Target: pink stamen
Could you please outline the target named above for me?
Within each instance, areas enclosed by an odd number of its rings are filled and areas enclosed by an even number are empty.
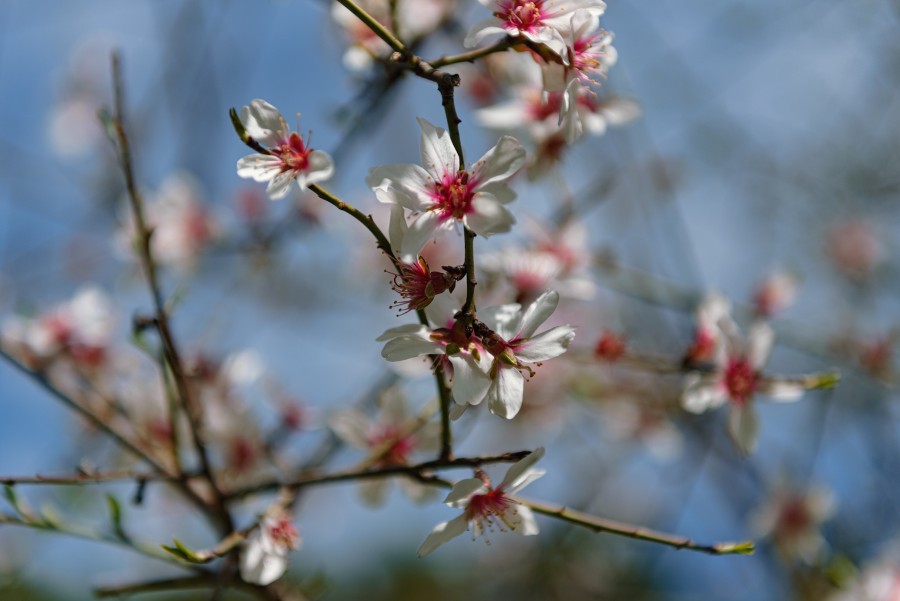
[[[729,358],[724,374],[724,384],[731,399],[736,405],[744,405],[754,394],[758,381],[758,373],[744,357],[739,358]]]

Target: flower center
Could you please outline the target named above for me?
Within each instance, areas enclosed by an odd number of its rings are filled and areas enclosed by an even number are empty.
[[[474,182],[470,180],[469,172],[462,170],[456,173],[446,173],[442,181],[436,183],[432,195],[436,203],[437,209],[441,214],[441,221],[453,218],[461,219],[467,214],[472,212],[472,200],[474,196]]]
[[[278,546],[288,549],[296,549],[299,545],[299,535],[297,529],[287,517],[279,517],[276,522],[269,527],[268,532],[269,536]]]
[[[779,516],[776,532],[782,535],[795,535],[803,532],[809,528],[812,523],[812,519],[802,498],[795,497],[788,500],[783,507]]]
[[[532,33],[542,25],[545,17],[543,9],[543,0],[524,1],[520,0],[506,0],[499,3],[500,11],[496,12],[495,16],[504,22],[504,28]]]
[[[312,150],[307,148],[301,136],[294,131],[287,140],[283,140],[280,145],[272,149],[272,153],[280,158],[282,162],[282,171],[303,171],[307,169],[308,165],[308,157]]]
[[[396,428],[391,426],[387,426],[382,430],[369,438],[369,442],[370,446],[380,448],[384,445],[388,445],[379,459],[378,464],[383,467],[391,466],[404,465],[408,464],[408,457],[415,447],[415,439],[411,436],[401,436]]]
[[[533,120],[538,121],[543,121],[552,116],[557,116],[560,110],[562,102],[562,92],[552,92],[547,95],[546,101],[542,98],[542,94],[534,94],[530,99],[528,110]]]
[[[490,490],[483,494],[477,494],[471,497],[466,511],[471,519],[484,521],[490,525],[496,517],[502,521],[502,515],[507,508],[511,503],[501,488]]]
[[[745,358],[730,358],[725,369],[724,378],[725,386],[732,401],[740,405],[744,404],[754,393],[757,383],[757,372]]]

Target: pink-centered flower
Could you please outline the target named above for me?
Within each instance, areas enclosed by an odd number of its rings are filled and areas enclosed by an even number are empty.
[[[464,41],[465,47],[473,47],[486,38],[501,35],[520,37],[537,44],[543,44],[565,60],[565,42],[563,33],[568,26],[571,15],[577,11],[583,11],[598,19],[605,11],[606,5],[600,0],[478,0],[483,6],[494,9],[493,16],[477,23],[470,29]]]
[[[238,160],[236,173],[243,178],[251,178],[258,182],[268,182],[266,192],[272,200],[280,199],[288,194],[292,182],[296,181],[300,189],[328,179],[332,176],[334,170],[333,161],[327,153],[309,148],[307,143],[298,133],[290,131],[283,117],[275,107],[261,99],[255,99],[241,110],[241,120],[248,135],[268,150],[268,154],[252,154]]]
[[[452,520],[438,524],[426,538],[418,550],[418,557],[424,557],[440,546],[471,528],[474,535],[481,535],[495,530],[516,532],[525,536],[538,534],[539,530],[531,509],[511,497],[527,485],[544,475],[545,470],[532,467],[544,454],[544,448],[539,448],[509,468],[501,484],[493,488],[486,476],[462,480],[456,483],[444,501],[448,506],[463,509],[463,513]]]
[[[382,350],[382,357],[392,362],[401,361],[424,355],[439,355],[449,377],[454,400],[460,405],[478,404],[482,401],[492,383],[487,374],[491,364],[491,357],[485,351],[480,338],[471,332],[467,332],[463,323],[453,317],[461,308],[450,295],[440,295],[425,310],[428,320],[436,327],[430,327],[418,324],[409,324],[388,329],[376,340],[386,342]]]
[[[780,481],[771,493],[767,501],[752,514],[751,524],[757,535],[769,538],[781,556],[789,562],[800,560],[810,564],[815,562],[819,553],[826,543],[820,532],[821,525],[835,514],[836,508],[835,498],[831,491],[821,488],[797,489],[792,487],[785,481]]]
[[[491,412],[507,419],[513,419],[522,406],[525,380],[524,372],[532,376],[534,372],[530,365],[551,359],[565,353],[575,336],[575,328],[570,325],[558,326],[537,334],[536,329],[551,316],[559,303],[559,294],[550,289],[538,297],[523,313],[520,305],[512,304],[480,310],[477,316],[490,331],[482,333],[476,326],[476,334],[480,335],[483,346],[493,357],[489,375],[492,380],[486,396]]]
[[[289,514],[282,512],[276,515],[265,517],[245,541],[242,548],[240,560],[240,576],[245,582],[265,586],[280,578],[286,571],[289,563],[288,556],[291,551],[300,548],[301,540]]]
[[[741,338],[734,323],[726,319],[720,323],[725,343],[715,355],[715,371],[703,374],[692,372],[687,376],[682,401],[683,406],[688,412],[699,413],[726,404],[730,405],[728,428],[732,439],[739,450],[747,455],[756,449],[758,434],[758,420],[752,402],[756,394],[780,401],[789,401],[798,399],[805,390],[800,383],[763,376],[762,369],[769,355],[774,341],[774,334],[770,327],[763,323],[756,323],[751,327],[746,340]]]
[[[505,136],[468,170],[464,168],[447,132],[422,119],[418,119],[422,132],[420,149],[423,166],[404,164],[380,166],[371,170],[367,181],[381,202],[399,205],[418,214],[410,225],[401,245],[399,258],[409,265],[417,260],[419,249],[439,231],[453,228],[459,222],[477,234],[487,237],[493,234],[509,231],[515,219],[505,205],[515,199],[515,194],[505,183],[525,162],[525,150],[513,137]]]

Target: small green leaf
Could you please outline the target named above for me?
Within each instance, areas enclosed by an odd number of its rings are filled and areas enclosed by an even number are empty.
[[[715,546],[716,551],[721,554],[727,554],[750,555],[754,554],[755,550],[755,543],[752,541],[740,541],[742,542],[730,543],[722,543]]]
[[[199,553],[199,554],[189,549],[177,539],[173,539],[174,546],[170,546],[162,545],[162,548],[173,555],[187,562],[200,564],[207,563],[213,559],[209,554]]]
[[[122,512],[120,504],[114,496],[108,493],[106,497],[110,513],[110,518],[114,532],[117,538],[124,541],[128,541],[128,537],[123,528],[122,523]]]

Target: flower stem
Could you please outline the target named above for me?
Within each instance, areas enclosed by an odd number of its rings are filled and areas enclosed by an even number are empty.
[[[755,547],[753,541],[745,541],[730,543],[700,544],[695,542],[691,539],[668,534],[629,524],[597,517],[561,506],[555,506],[544,503],[516,498],[515,501],[530,508],[535,512],[562,520],[598,532],[604,532],[635,539],[653,542],[680,549],[687,549],[715,555],[737,554],[742,555],[748,555],[754,553]]]
[[[338,2],[346,8],[364,23],[380,38],[386,43],[395,51],[406,54],[408,51],[405,45],[391,32],[380,23],[373,17],[359,6],[352,0],[338,0]]]

